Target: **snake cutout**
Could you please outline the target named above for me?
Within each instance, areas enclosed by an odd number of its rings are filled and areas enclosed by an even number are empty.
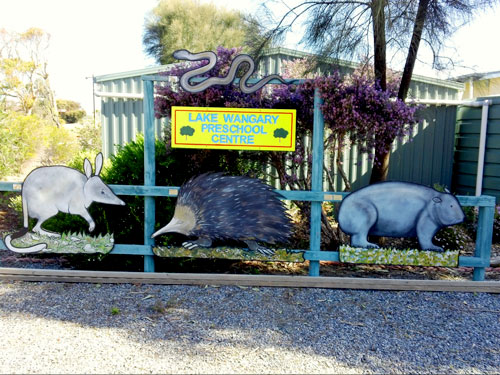
[[[263,78],[251,86],[247,86],[246,82],[254,72],[255,68],[255,64],[253,60],[249,55],[243,54],[236,56],[231,63],[228,74],[224,77],[211,77],[197,84],[190,84],[189,80],[194,77],[207,72],[213,69],[217,61],[217,56],[213,51],[208,51],[197,53],[192,53],[187,50],[183,49],[177,50],[173,53],[173,57],[180,60],[197,61],[204,60],[208,60],[209,64],[203,66],[186,72],[180,77],[180,85],[185,91],[193,93],[200,92],[214,85],[228,85],[232,83],[235,77],[237,71],[241,64],[247,63],[249,68],[240,80],[239,85],[241,92],[246,94],[250,94],[260,89],[270,81],[276,79],[285,84],[289,84],[277,74],[270,75]]]

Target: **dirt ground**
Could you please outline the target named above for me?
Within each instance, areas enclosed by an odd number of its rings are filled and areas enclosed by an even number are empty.
[[[464,267],[453,268],[437,267],[394,266],[348,264],[334,262],[321,261],[321,276],[348,277],[361,277],[366,278],[370,277],[392,279],[421,279],[436,280],[440,279],[457,280],[472,280],[472,268]],[[308,275],[308,263],[300,263],[261,262],[251,261],[228,261],[198,260],[182,264],[179,269],[166,268],[166,272],[203,272],[226,273],[278,274]],[[0,267],[7,267],[79,269],[79,264],[74,262],[72,257],[44,255],[27,255],[17,254],[10,251],[0,250]],[[5,195],[0,195],[0,234],[3,238],[4,233],[14,231],[22,227],[22,220],[16,212],[8,206],[9,200]],[[487,269],[486,280],[500,280],[500,268],[498,264]],[[493,244],[491,259],[498,259],[500,255],[500,244]],[[470,243],[462,255],[469,255],[473,252],[474,244]],[[169,260],[161,259],[163,264]],[[128,269],[114,269],[124,271]]]

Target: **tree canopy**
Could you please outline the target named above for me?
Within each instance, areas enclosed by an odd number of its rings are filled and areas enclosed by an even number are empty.
[[[199,0],[161,0],[152,11],[146,21],[143,43],[146,53],[153,57],[161,64],[168,64],[176,61],[172,56],[173,51],[180,49],[186,49],[192,52],[198,52],[210,50],[215,50],[218,45],[229,47],[244,45],[249,35],[253,35],[252,39],[258,39],[261,30],[258,23],[252,16],[243,14],[239,12],[218,7],[211,3],[201,4]]]
[[[428,46],[433,55],[431,63],[434,68],[441,69],[447,67],[447,63],[453,63],[453,59],[444,57],[441,54],[447,38],[460,26],[466,23],[479,11],[498,3],[498,0],[344,0],[340,1],[316,0],[304,1],[293,5],[291,0],[281,0],[288,8],[266,35],[269,40],[276,40],[283,37],[299,19],[305,22],[305,32],[302,43],[324,56],[350,58],[357,56],[372,57],[374,74],[382,90],[387,89],[388,51],[392,54],[389,61],[404,61],[397,97],[401,100],[406,100],[414,67],[421,42]],[[387,179],[389,155],[390,145],[395,138],[382,136],[388,144],[377,151],[371,181],[374,182]]]
[[[50,35],[37,28],[30,28],[23,33],[9,32],[4,29],[0,29],[0,99],[3,109],[14,109],[28,115],[35,113],[42,117],[46,118],[58,125],[59,124],[53,91],[50,86],[47,68],[47,61],[45,52],[49,46]]]

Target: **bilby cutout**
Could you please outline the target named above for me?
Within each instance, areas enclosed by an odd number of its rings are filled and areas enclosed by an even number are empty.
[[[22,189],[23,229],[11,235],[7,235],[4,240],[6,246],[10,251],[28,253],[43,251],[47,246],[44,242],[27,248],[20,248],[12,246],[11,241],[22,236],[28,232],[29,216],[38,220],[33,229],[35,233],[52,237],[59,237],[59,234],[47,231],[42,228],[43,223],[60,212],[78,215],[85,219],[89,225],[89,231],[94,231],[95,223],[87,209],[94,202],[118,205],[126,205],[123,201],[117,197],[99,176],[103,165],[103,157],[101,153],[96,156],[95,165],[95,174],[92,176],[92,166],[88,159],[84,159],[84,174],[75,169],[64,166],[55,166],[41,167],[34,170],[28,175],[24,181]]]

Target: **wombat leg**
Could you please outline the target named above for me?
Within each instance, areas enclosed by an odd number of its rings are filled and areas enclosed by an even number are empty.
[[[417,235],[420,246],[422,250],[426,250],[439,252],[443,252],[445,250],[440,247],[433,244],[432,239],[439,228],[432,221],[430,217],[423,215],[419,220],[416,227]]]
[[[353,234],[351,237],[351,246],[353,247],[366,248],[379,248],[379,246],[375,244],[368,241],[367,238],[367,234],[363,233],[356,233],[358,234]]]
[[[431,240],[430,243],[422,244],[419,238],[419,242],[422,250],[428,251],[443,252],[444,250],[443,248],[435,245],[434,245]]]
[[[206,237],[202,237],[194,241],[187,241],[182,243],[182,246],[187,248],[190,249],[190,250],[200,246],[203,247],[209,247],[212,245],[212,241],[210,238]]]
[[[256,241],[252,240],[247,240],[243,242],[245,242],[251,251],[257,252],[262,254],[266,256],[270,256],[274,255],[275,251],[271,249],[264,247],[258,244]]]

